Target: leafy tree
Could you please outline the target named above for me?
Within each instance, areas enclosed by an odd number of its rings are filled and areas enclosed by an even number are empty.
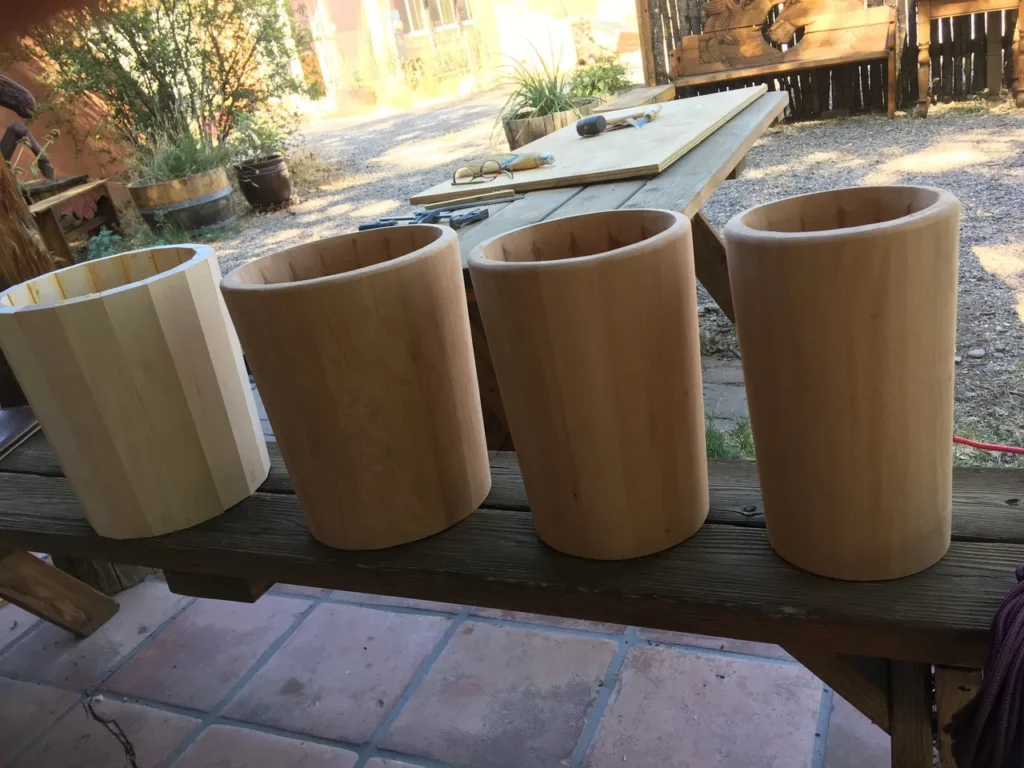
[[[238,115],[256,113],[276,97],[294,93],[316,96],[317,85],[307,86],[292,61],[312,49],[312,38],[303,19],[297,18],[288,0],[100,0],[93,9],[68,10],[33,32],[25,44],[32,53],[49,62],[48,83],[60,99],[73,100],[85,95],[99,98],[105,106],[110,124],[122,140],[136,147],[152,146],[158,138],[195,134],[212,143],[224,143],[234,129]]]

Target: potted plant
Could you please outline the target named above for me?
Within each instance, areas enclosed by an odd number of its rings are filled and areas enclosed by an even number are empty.
[[[626,75],[626,67],[613,55],[601,55],[588,64],[583,63],[573,73],[570,81],[569,90],[570,95],[581,98],[590,97],[598,98],[601,102],[606,102],[616,95],[631,89],[632,84]]]
[[[225,144],[215,144],[208,137],[197,137],[189,131],[157,135],[152,142],[138,149],[129,159],[130,171],[138,180],[128,185],[129,192],[141,216],[153,230],[176,229],[190,231],[206,228],[220,228],[234,223],[235,215],[232,200],[233,189],[225,167],[232,159],[233,151]]]
[[[499,119],[503,126],[510,149],[514,151],[520,147],[568,125],[574,124],[579,118],[589,115],[596,101],[592,96],[573,95],[570,91],[571,76],[560,69],[556,63],[550,66],[538,55],[539,67],[534,67],[521,60],[514,60],[512,71],[499,81],[501,85],[511,86],[513,90],[499,112]]]
[[[285,116],[268,113],[262,113],[257,115],[245,115],[239,118],[232,144],[236,152],[235,170],[241,191],[252,208],[257,211],[274,210],[288,205],[292,195],[292,186],[286,161],[285,152],[296,130],[294,115]]]

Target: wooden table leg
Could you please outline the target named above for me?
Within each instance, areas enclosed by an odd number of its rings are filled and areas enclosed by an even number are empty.
[[[27,611],[82,637],[88,636],[118,611],[119,605],[113,600],[103,595],[28,552],[9,552],[0,559],[0,596]]]
[[[890,660],[890,712],[891,768],[932,768],[934,757],[932,723],[931,667],[927,664]]]
[[[514,446],[490,353],[474,291],[467,277],[466,286],[468,308],[475,361],[482,406],[487,448],[493,451],[513,451]]]
[[[981,670],[936,666],[935,671],[935,681],[937,712],[939,731],[937,735],[941,768],[957,768],[952,755],[950,737],[942,730],[950,720],[953,714],[966,704],[975,696],[981,685]]]
[[[720,236],[699,211],[691,220],[696,276],[729,320],[735,323],[735,317],[731,293],[724,243]]]
[[[744,155],[725,179],[730,180],[734,180],[739,178],[745,169],[746,160],[746,156]]]

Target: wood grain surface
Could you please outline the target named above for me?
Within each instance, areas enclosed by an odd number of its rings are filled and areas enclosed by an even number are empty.
[[[555,164],[517,173],[512,178],[502,175],[491,181],[474,185],[474,191],[513,189],[518,192],[576,186],[582,184],[655,176],[678,160],[721,126],[766,92],[766,86],[762,85],[664,103],[658,118],[639,129],[626,129],[602,133],[595,137],[583,138],[576,133],[575,123],[521,147],[522,152],[552,153],[555,157]],[[446,179],[411,198],[413,204],[428,203],[465,196],[466,189]],[[611,121],[619,113],[611,112],[604,115]]]
[[[81,500],[90,523],[103,535],[120,538],[156,535],[205,521],[246,497],[265,479],[270,464],[239,346],[218,292],[219,268],[211,247],[186,245],[130,252],[52,272],[0,293],[0,343]]]
[[[837,578],[870,580],[896,578],[927,568],[942,556],[950,541],[953,393],[959,217],[959,201],[942,190],[916,187],[863,187],[791,198],[755,208],[732,219],[725,229],[728,266],[769,534],[774,547],[787,560],[810,571]]]
[[[434,534],[466,517],[484,499],[491,485],[458,244],[454,232],[446,227],[412,225],[339,236],[288,249],[250,262],[227,275],[221,287],[313,536],[330,547],[368,549],[392,546]]]
[[[513,231],[485,243],[471,255],[469,265],[491,355],[540,538],[558,550],[585,557],[617,559],[649,554],[677,544],[694,533],[708,514],[707,477],[692,247],[689,222],[679,214],[663,211],[611,211],[555,220]]]

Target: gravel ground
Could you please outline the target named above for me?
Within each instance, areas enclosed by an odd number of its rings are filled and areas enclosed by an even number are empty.
[[[970,102],[933,107],[927,120],[875,116],[786,125],[770,130],[748,154],[746,169],[738,180],[724,183],[703,210],[716,228],[747,207],[782,197],[843,186],[890,183],[931,185],[951,190],[964,204],[961,244],[957,350],[956,427],[960,435],[1024,446],[1024,137],[1024,113],[1003,104],[992,107]],[[303,173],[314,177],[318,170],[330,181],[304,191],[302,202],[287,212],[245,217],[240,232],[217,244],[224,269],[281,247],[351,230],[360,223],[385,215],[409,213],[408,197],[451,172],[460,160],[502,147],[492,122],[503,97],[491,94],[396,115],[316,124],[305,130],[306,146],[331,166]],[[702,296],[702,330],[705,353],[735,357],[735,334],[707,296]],[[958,449],[958,459],[965,463],[1011,463],[1011,458]]]

